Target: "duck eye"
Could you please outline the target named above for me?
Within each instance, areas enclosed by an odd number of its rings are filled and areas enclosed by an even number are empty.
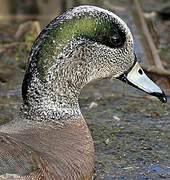
[[[115,46],[119,46],[121,43],[121,38],[119,34],[115,34],[111,37],[110,38],[111,44],[113,44]]]
[[[141,76],[143,73],[143,72],[140,68],[138,71]]]

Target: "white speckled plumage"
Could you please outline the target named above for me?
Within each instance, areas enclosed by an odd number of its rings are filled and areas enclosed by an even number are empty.
[[[81,6],[71,9],[51,22],[45,29],[49,31],[58,26],[58,24],[67,24],[67,22],[75,18],[81,18],[87,14],[91,18],[95,17],[100,18],[104,21],[110,21],[117,25],[123,32],[126,37],[124,44],[118,48],[111,48],[101,43],[96,42],[80,36],[71,38],[60,52],[51,58],[54,58],[54,61],[47,70],[44,78],[46,82],[45,84],[39,77],[39,73],[36,66],[32,65],[29,69],[34,75],[30,82],[31,85],[26,87],[27,89],[27,103],[22,104],[21,115],[31,116],[27,119],[32,119],[38,121],[54,121],[57,123],[61,123],[64,116],[63,124],[67,120],[76,119],[82,117],[78,103],[78,97],[81,90],[86,84],[93,80],[109,77],[116,77],[118,76],[131,67],[135,59],[132,34],[126,24],[116,15],[104,9],[92,6]],[[34,45],[29,60],[29,67],[32,63],[36,65],[38,59],[33,58],[39,49],[39,47],[44,39],[45,35],[42,32]],[[62,44],[57,44],[55,49],[62,47]],[[60,20],[64,18],[64,22]],[[60,29],[60,30],[62,34],[62,27]],[[30,105],[30,103],[34,104],[34,106]],[[51,41],[55,43],[58,41]],[[54,49],[54,55],[56,52]],[[44,61],[48,61],[48,57],[47,59]],[[29,105],[27,105],[28,101]]]

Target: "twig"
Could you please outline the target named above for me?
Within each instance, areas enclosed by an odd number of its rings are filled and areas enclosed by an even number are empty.
[[[29,43],[23,42],[15,42],[8,44],[4,44],[3,46],[4,48],[8,48],[13,47],[19,45],[27,45]]]
[[[31,30],[35,30],[37,33],[38,34],[39,34],[41,30],[40,25],[41,24],[37,21],[28,21],[20,25],[14,37],[16,40],[23,36],[25,33]]]
[[[155,66],[159,69],[162,69],[163,71],[164,68],[161,61],[158,53],[153,40],[151,36],[145,20],[143,16],[143,14],[139,3],[138,0],[134,0],[134,3],[136,7],[141,23],[144,34],[149,45],[152,52],[154,62]]]
[[[34,15],[30,14],[23,14],[9,15],[2,15],[1,13],[0,18],[1,21],[2,19],[5,20],[17,20],[15,19],[19,20],[32,19],[44,20],[48,20],[49,22],[49,20],[54,18],[55,16],[55,14],[50,16],[48,15],[49,16],[45,15],[41,15],[35,14]]]
[[[106,7],[116,11],[124,11],[127,10],[123,7],[113,5],[113,3],[111,3],[108,1],[103,1],[103,3]]]
[[[164,76],[169,77],[170,77],[170,71],[163,69],[158,68],[154,66],[148,67],[144,65],[141,65],[144,70],[151,73]]]

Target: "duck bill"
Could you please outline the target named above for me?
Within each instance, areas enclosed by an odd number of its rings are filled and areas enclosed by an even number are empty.
[[[134,87],[139,89],[149,94],[158,98],[162,103],[166,103],[167,101],[166,95],[165,94],[153,81],[149,79],[140,66],[138,62],[136,62],[132,68],[129,71],[122,75],[118,77],[118,79],[123,81]]]

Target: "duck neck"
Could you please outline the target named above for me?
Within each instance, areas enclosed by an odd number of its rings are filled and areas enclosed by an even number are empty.
[[[41,79],[40,72],[38,69],[29,68],[26,73],[24,78],[22,90],[23,102],[20,115],[24,116],[25,118],[40,122],[44,121],[45,122],[49,121],[52,122],[63,123],[82,119],[84,121],[79,107],[78,98],[82,88],[88,83],[93,80],[94,80],[109,76],[109,72],[110,66],[106,65],[102,59],[100,63],[95,62],[100,60],[94,52],[98,52],[97,51],[95,44],[85,43],[83,42],[84,45],[78,46],[76,51],[75,51],[75,46],[72,46],[74,49],[69,55],[68,51],[69,47],[66,47],[67,52],[63,53],[66,55],[59,54],[55,62],[48,70],[45,75],[43,79]],[[108,69],[103,72],[103,68]],[[29,76],[31,73],[31,77]]]
[[[23,99],[23,102],[21,106],[20,115],[21,116],[27,119],[32,120],[39,122],[46,122],[57,123],[61,125],[61,126],[65,123],[70,123],[68,122],[83,119],[82,115],[79,107],[78,98],[80,91],[80,89],[76,87],[62,76],[62,79],[59,73],[63,72],[61,68],[59,72],[55,72],[58,70],[56,68],[56,71],[51,73],[47,75],[46,82],[41,81],[38,76],[39,75],[36,75],[32,78],[30,83],[28,87],[27,88],[27,94],[25,99]],[[55,73],[57,73],[57,77],[55,77]]]

